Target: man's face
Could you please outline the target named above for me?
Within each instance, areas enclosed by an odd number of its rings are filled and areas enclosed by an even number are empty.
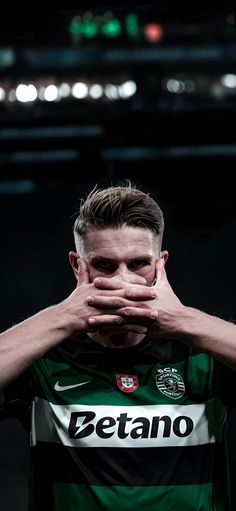
[[[88,233],[86,239],[84,246],[84,256],[88,263],[89,269],[90,281],[93,282],[95,278],[101,276],[110,277],[128,274],[135,274],[144,277],[149,287],[153,284],[155,277],[155,264],[158,257],[158,248],[152,232],[148,229],[125,226],[120,228],[107,228],[103,230],[93,230]]]

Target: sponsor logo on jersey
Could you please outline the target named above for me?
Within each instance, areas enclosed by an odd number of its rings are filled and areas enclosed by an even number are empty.
[[[132,392],[136,390],[139,386],[139,384],[137,376],[125,374],[116,374],[116,378],[117,384],[119,388],[122,392]]]
[[[185,391],[185,385],[182,376],[178,374],[177,370],[175,368],[167,367],[163,369],[158,369],[156,377],[156,385],[160,392],[169,397],[173,399],[178,399],[182,397]]]
[[[205,444],[214,441],[217,433],[215,425],[215,418],[213,414],[211,424],[208,423],[211,416],[212,402],[187,405],[179,405],[175,403],[167,405],[122,406],[112,405],[56,404],[37,398],[35,403],[34,416],[32,422],[34,433],[35,442],[41,441],[46,442],[60,442],[65,445],[73,447],[133,447],[137,448],[146,447],[181,446]]]
[[[132,439],[147,438],[156,438],[160,436],[168,438],[171,434],[181,438],[188,436],[192,433],[194,424],[191,418],[187,416],[178,416],[172,421],[171,417],[166,415],[162,416],[154,416],[150,419],[146,417],[133,417],[128,413],[120,413],[118,417],[108,416],[98,418],[94,411],[83,411],[79,412],[72,412],[69,425],[69,438],[80,439],[88,437],[94,433],[99,437],[103,439],[108,439],[115,435],[120,439],[126,439],[129,435]]]

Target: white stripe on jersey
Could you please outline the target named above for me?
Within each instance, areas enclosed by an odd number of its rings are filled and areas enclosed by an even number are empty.
[[[182,405],[175,404],[169,405],[121,406],[96,405],[92,406],[75,404],[65,405],[54,404],[42,399],[37,398],[35,402],[32,424],[33,431],[31,437],[35,439],[34,444],[38,441],[62,443],[67,446],[78,447],[138,447],[192,446],[211,443],[221,439],[223,424],[225,420],[225,410],[218,399],[218,406],[215,407],[216,398],[200,404]]]

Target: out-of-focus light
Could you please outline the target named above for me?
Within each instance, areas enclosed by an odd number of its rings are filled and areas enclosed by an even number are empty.
[[[220,79],[220,83],[225,87],[231,88],[235,88],[236,86],[236,75],[234,74],[224,74]]]
[[[12,48],[1,48],[0,51],[0,67],[1,69],[6,68],[12,66],[15,62],[16,59],[15,52]]]
[[[16,96],[17,100],[24,103],[29,102],[35,101],[37,97],[37,91],[36,87],[32,84],[27,85],[25,84],[19,84],[16,89]]]
[[[77,15],[79,16],[75,16],[71,21],[69,28],[69,32],[74,35],[79,34],[82,32],[82,28],[83,24],[81,18],[81,16]]]
[[[104,36],[113,38],[119,36],[122,30],[121,22],[116,17],[115,19],[112,11],[107,11],[102,15],[94,15],[91,11],[87,11],[83,16],[75,16],[71,21],[69,27],[69,31],[72,36],[78,36],[78,40],[82,37],[93,38],[100,34],[104,35]],[[134,30],[134,21],[130,20],[131,25],[130,30]]]
[[[91,38],[96,36],[98,32],[98,28],[96,24],[94,22],[84,21],[82,22],[72,22],[69,28],[70,33],[73,35],[91,37]]]
[[[10,101],[12,103],[16,101],[16,93],[15,89],[11,89],[9,92],[8,97],[9,103]]]
[[[62,82],[58,88],[59,95],[64,98],[64,97],[68,97],[70,95],[71,89],[70,85],[68,83],[64,82],[63,83]]]
[[[85,36],[90,37],[95,37],[97,35],[98,31],[97,25],[93,22],[91,21],[87,21],[83,23],[83,32]]]
[[[195,89],[195,84],[193,80],[188,79],[184,81],[185,89],[186,92],[189,93],[193,92]]]
[[[210,94],[217,99],[219,99],[224,98],[226,94],[226,91],[223,87],[221,83],[217,81],[212,83],[209,89]]]
[[[16,97],[18,101],[23,102],[27,102],[28,100],[28,86],[24,84],[19,84],[16,89]]]
[[[130,36],[135,37],[139,34],[139,29],[137,15],[131,13],[127,15],[125,19],[125,23],[127,32]]]
[[[89,95],[94,99],[97,99],[101,97],[103,93],[103,87],[99,84],[94,84],[90,87],[89,91]]]
[[[13,181],[2,181],[0,184],[0,195],[23,194],[28,193],[35,191],[36,185],[34,181],[28,180],[15,180]]]
[[[137,90],[137,86],[135,82],[132,80],[128,80],[119,86],[119,94],[123,99],[127,99],[135,94]]]
[[[121,31],[121,24],[119,20],[114,18],[105,22],[102,26],[101,29],[102,34],[108,37],[117,37],[120,35]]]
[[[44,101],[45,97],[45,87],[43,86],[39,86],[38,91],[38,99],[42,101]]]
[[[73,85],[72,90],[72,94],[75,98],[80,99],[81,99],[85,98],[88,94],[88,87],[85,83],[81,82],[77,82]]]
[[[183,81],[175,79],[168,79],[166,83],[166,87],[168,91],[172,93],[176,93],[178,94],[184,92],[185,88],[185,85]]]
[[[112,84],[107,84],[105,87],[105,94],[108,99],[115,100],[119,98],[119,94],[118,87]]]
[[[37,90],[36,88],[33,84],[29,84],[28,87],[28,101],[32,101],[31,102],[36,100],[37,98]]]
[[[0,86],[0,101],[4,101],[5,97],[6,97],[6,93],[4,89],[2,89],[4,88]]]
[[[58,98],[58,90],[56,86],[52,84],[45,88],[44,95],[44,99],[49,102],[56,101]]]
[[[162,148],[150,146],[150,147],[140,147],[135,146],[127,147],[111,147],[101,150],[101,158],[106,161],[129,161],[136,160],[138,161],[166,159],[189,159],[196,158],[200,159],[215,156],[220,156],[226,158],[232,158],[232,156],[236,156],[236,144],[220,144],[212,145],[208,144],[208,145],[169,146],[168,148]]]
[[[163,35],[163,30],[162,26],[158,23],[157,23],[151,22],[153,23],[148,23],[144,25],[143,30],[143,32],[146,38],[149,42],[158,42],[162,39]]]

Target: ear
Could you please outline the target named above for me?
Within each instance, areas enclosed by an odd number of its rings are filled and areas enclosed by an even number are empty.
[[[69,254],[69,260],[76,278],[77,282],[79,279],[79,265],[80,255],[73,251],[70,251]]]
[[[160,255],[160,259],[164,260],[163,261],[164,266],[165,265],[169,257],[169,252],[166,250],[162,251],[161,251]]]
[[[165,266],[166,262],[168,259],[169,255],[168,251],[164,250],[165,251],[161,251],[160,256],[157,260],[156,263],[156,276],[155,285],[160,284],[160,282],[168,281],[167,280],[167,278],[165,270]]]

